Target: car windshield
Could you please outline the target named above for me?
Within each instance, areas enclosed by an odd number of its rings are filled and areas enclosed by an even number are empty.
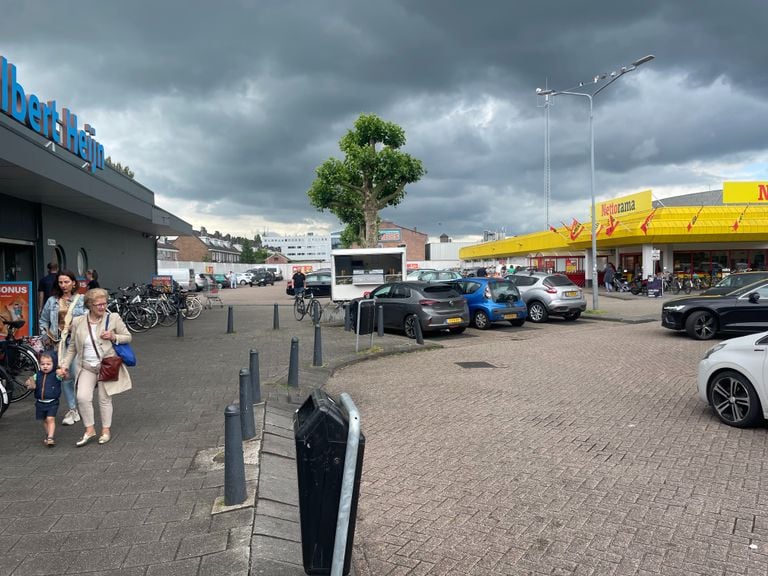
[[[489,282],[489,287],[494,300],[501,302],[502,301],[514,301],[520,298],[519,290],[512,282],[505,280],[500,280],[502,281]]]
[[[451,299],[460,296],[458,292],[457,292],[449,286],[444,284],[436,284],[423,287],[420,291],[426,296],[437,298]]]
[[[557,275],[548,276],[544,282],[552,286],[576,286],[568,277],[564,275],[556,274]]]

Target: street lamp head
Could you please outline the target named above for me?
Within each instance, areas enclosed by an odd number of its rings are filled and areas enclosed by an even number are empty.
[[[539,95],[543,96],[552,95],[556,92],[555,91],[550,89],[546,89],[536,88],[536,94]]]
[[[633,62],[632,65],[636,67],[655,59],[655,55],[647,55]]]

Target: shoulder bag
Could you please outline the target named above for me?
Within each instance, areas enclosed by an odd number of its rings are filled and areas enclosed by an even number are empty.
[[[98,381],[105,382],[116,381],[119,377],[120,366],[124,363],[120,356],[102,357],[99,351],[99,347],[95,342],[90,324],[86,324],[86,326],[96,354],[100,361],[100,366],[98,378]]]
[[[136,357],[130,343],[123,343],[119,344],[115,342],[112,345],[118,356],[122,359],[124,364],[129,367],[132,367],[136,365]],[[108,312],[105,326],[105,330],[108,329],[109,319],[110,315]]]

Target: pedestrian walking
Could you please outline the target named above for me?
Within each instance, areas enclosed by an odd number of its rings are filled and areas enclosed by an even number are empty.
[[[83,299],[77,292],[77,281],[73,272],[68,270],[57,273],[57,281],[54,285],[51,295],[45,303],[39,321],[39,329],[46,349],[57,351],[57,355],[60,361],[68,345],[71,324],[73,319],[84,314]],[[64,377],[62,384],[62,389],[68,408],[62,420],[62,424],[71,425],[80,420],[75,393],[74,378],[76,370],[72,370],[69,377]]]
[[[96,437],[93,401],[94,389],[97,389],[102,430],[98,440],[99,445],[111,441],[111,429],[113,417],[113,396],[132,388],[131,378],[124,364],[120,366],[117,380],[99,381],[102,359],[117,356],[113,345],[129,343],[133,338],[118,314],[108,314],[107,309],[108,292],[100,288],[88,291],[85,296],[85,306],[88,310],[87,314],[78,317],[73,321],[71,343],[64,358],[60,361],[58,373],[64,376],[69,376],[69,367],[74,361],[77,365],[77,402],[85,429],[81,439],[75,445],[79,447],[84,446]]]
[[[42,421],[45,434],[43,445],[50,447],[55,447],[55,431],[56,423],[55,419],[57,414],[61,392],[61,377],[54,372],[56,364],[56,354],[52,351],[43,351],[39,359],[40,369],[35,376],[30,377],[25,384],[26,388],[34,390],[36,420]]]
[[[88,290],[101,287],[98,281],[98,272],[94,269],[90,269],[86,271],[86,278],[88,281],[87,288]]]
[[[297,296],[303,294],[304,290],[306,277],[301,269],[298,269],[292,276],[294,295]]]
[[[53,289],[57,282],[59,267],[57,262],[49,262],[47,265],[48,274],[40,279],[38,283],[38,315],[42,312],[43,307],[52,293]]]
[[[604,284],[608,293],[614,291],[614,287],[613,284],[616,271],[614,265],[610,262],[608,262],[604,270]]]

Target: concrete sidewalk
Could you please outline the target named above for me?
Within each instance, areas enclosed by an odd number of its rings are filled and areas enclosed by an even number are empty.
[[[344,331],[340,322],[322,325],[323,367],[312,367],[314,329],[308,319],[297,323],[284,297],[280,298],[280,330],[272,330],[273,305],[247,304],[258,293],[255,288],[222,293],[224,302],[234,302],[234,333],[227,334],[227,308],[206,309],[199,319],[184,323],[184,337],[178,339],[175,327],[155,329],[133,337],[139,365],[131,369],[134,389],[116,397],[112,442],[102,446],[93,443],[77,449],[75,443],[83,433],[82,424],[57,428],[55,449],[43,447],[41,426],[34,419],[34,403],[30,398],[11,406],[0,421],[1,452],[0,457],[0,546],[4,550],[0,574],[9,576],[94,573],[100,576],[239,574],[303,574],[298,531],[298,515],[291,417],[294,409],[313,387],[322,386],[337,367],[378,355],[420,350],[424,347],[395,333],[373,338],[374,350],[355,354],[355,334]],[[258,350],[266,411],[256,439],[264,441],[259,461],[247,461],[247,476],[253,479],[246,508],[212,516],[214,499],[223,495],[223,463],[224,407],[238,399],[238,371],[248,366],[250,348]],[[299,338],[299,389],[286,388],[291,338]],[[439,346],[439,337],[426,342],[426,348]]]

